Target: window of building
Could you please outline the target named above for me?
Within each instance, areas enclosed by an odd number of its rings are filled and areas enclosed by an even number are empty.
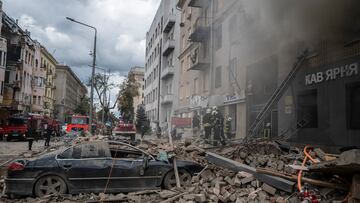
[[[221,87],[222,83],[222,75],[221,75],[222,73],[221,66],[218,66],[215,71],[214,80],[215,78],[215,88],[217,88]]]
[[[33,96],[32,104],[37,104],[36,99],[38,98],[35,96]]]
[[[3,62],[3,66],[6,66],[6,62],[7,54],[8,53],[4,52]]]
[[[199,89],[198,84],[198,78],[196,78],[195,77],[194,82],[193,94],[196,94],[194,95],[198,94],[198,87]]]
[[[317,94],[317,90],[315,89],[316,90],[311,90],[305,91],[299,94],[297,100],[298,104],[297,115],[297,120],[298,128],[317,128],[318,126],[318,111]]]
[[[353,84],[347,85],[346,89],[347,101],[347,121],[348,129],[355,129],[359,130],[360,128],[360,83],[357,83]]]
[[[237,71],[236,73],[237,69],[237,58],[233,58],[230,62],[229,75],[229,79],[230,83],[235,81],[236,79]]]
[[[222,46],[222,26],[221,24],[217,26],[214,30],[214,35],[215,39],[214,40],[215,49],[217,50],[221,48]]]
[[[1,87],[0,91],[0,95],[3,95],[4,85],[4,81],[1,81],[1,85],[0,89]]]
[[[3,61],[3,51],[0,51],[0,65],[4,66]]]

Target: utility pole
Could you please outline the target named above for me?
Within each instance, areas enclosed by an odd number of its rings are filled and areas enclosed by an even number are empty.
[[[96,53],[97,35],[97,29],[93,26],[80,22],[72,18],[68,17],[66,17],[66,19],[72,22],[77,23],[84,26],[88,27],[94,30],[95,32],[94,40],[93,53],[92,73],[91,76],[91,86],[90,101],[91,105],[90,106],[89,125],[90,131],[92,134],[92,124],[93,116],[94,98],[94,84],[95,80],[94,75],[95,75],[96,59]]]

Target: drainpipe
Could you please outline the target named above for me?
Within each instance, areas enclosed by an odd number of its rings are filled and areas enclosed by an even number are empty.
[[[211,0],[210,3],[210,63],[209,80],[209,92],[208,107],[211,100],[211,96],[213,92],[212,86],[213,72],[213,65],[214,67],[213,56],[214,51],[213,42],[213,26],[214,10],[213,8],[214,0]]]

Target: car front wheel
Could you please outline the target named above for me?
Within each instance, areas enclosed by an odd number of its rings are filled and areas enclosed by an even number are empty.
[[[52,175],[48,175],[50,176],[45,176],[40,178],[37,182],[34,189],[35,194],[37,197],[41,197],[47,195],[58,195],[66,193],[67,189],[67,187],[63,179],[58,176]]]
[[[175,187],[176,187],[176,180],[174,171],[172,170],[165,176],[164,181],[164,188],[169,190]],[[179,170],[179,175],[180,185],[183,186],[189,185],[191,182],[191,178],[192,178],[191,174],[184,170]]]

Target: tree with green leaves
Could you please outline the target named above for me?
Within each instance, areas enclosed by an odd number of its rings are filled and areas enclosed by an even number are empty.
[[[137,109],[136,116],[136,126],[137,132],[142,134],[142,135],[146,133],[150,130],[150,122],[146,115],[145,110],[143,106],[141,106]]]
[[[121,113],[122,118],[126,121],[130,122],[134,120],[134,115],[133,98],[140,95],[138,89],[140,84],[137,83],[135,79],[135,75],[131,74],[129,74],[127,80],[126,78],[120,86],[119,96],[117,101],[118,103],[118,109]]]
[[[86,96],[85,96],[81,98],[80,102],[76,107],[73,112],[76,114],[87,115],[88,115],[88,114],[90,107],[90,99]]]

